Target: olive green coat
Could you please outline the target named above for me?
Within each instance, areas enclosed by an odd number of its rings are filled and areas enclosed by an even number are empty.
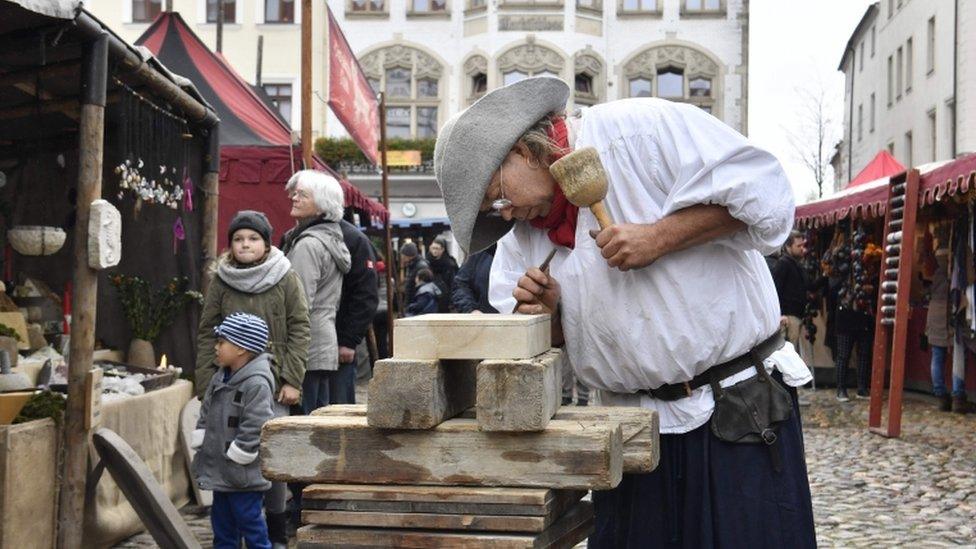
[[[198,344],[195,377],[195,393],[202,399],[210,380],[217,368],[214,364],[216,338],[212,329],[233,312],[243,312],[253,314],[265,320],[269,326],[270,348],[273,358],[271,369],[276,382],[275,391],[276,395],[284,382],[301,391],[305,373],[310,336],[309,312],[307,307],[304,288],[298,275],[290,269],[271,288],[259,293],[247,293],[234,288],[219,276],[215,275],[206,295],[198,331]]]

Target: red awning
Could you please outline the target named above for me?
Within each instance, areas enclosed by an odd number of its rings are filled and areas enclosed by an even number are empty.
[[[803,227],[819,227],[833,224],[849,215],[853,218],[869,218],[884,214],[887,197],[887,188],[890,178],[904,173],[905,168],[886,151],[880,151],[843,190],[829,197],[796,207],[795,217],[797,225]]]
[[[920,205],[930,205],[948,196],[965,193],[976,186],[976,152],[959,158],[953,161],[935,167],[921,176],[920,189],[921,194]]]
[[[211,51],[176,12],[166,12],[159,15],[136,43],[145,46],[169,68],[192,80],[205,100],[214,108],[220,119],[221,166],[220,175],[220,231],[225,231],[231,215],[240,209],[257,209],[265,211],[277,232],[291,226],[294,222],[288,215],[290,205],[284,194],[284,185],[300,164],[300,154],[295,154],[291,138],[292,130],[278,115],[231,66],[223,57]],[[368,218],[360,222],[381,225],[390,216],[381,204],[369,198],[349,182],[342,179],[320,159],[315,157],[315,168],[329,173],[338,179],[343,187],[346,199],[345,206],[355,208]]]

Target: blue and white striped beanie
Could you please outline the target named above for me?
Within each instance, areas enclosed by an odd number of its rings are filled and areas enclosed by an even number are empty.
[[[263,353],[267,348],[269,336],[269,329],[264,320],[257,316],[245,313],[239,312],[227,316],[222,323],[214,328],[214,332],[217,337],[224,339],[244,349],[257,354]]]

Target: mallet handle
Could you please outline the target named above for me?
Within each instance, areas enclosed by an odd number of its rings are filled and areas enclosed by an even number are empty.
[[[602,200],[594,203],[590,206],[591,211],[596,218],[601,229],[605,229],[614,223],[606,209]]]

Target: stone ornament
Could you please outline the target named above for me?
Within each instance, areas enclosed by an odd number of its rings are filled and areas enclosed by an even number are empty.
[[[719,73],[719,66],[703,53],[685,46],[674,45],[651,48],[639,54],[625,65],[625,74],[629,77],[643,75],[652,77],[657,74],[657,69],[672,66],[683,68],[686,76],[697,76],[716,77]]]
[[[120,211],[109,202],[103,199],[99,199],[92,202],[91,206],[88,233],[88,262],[91,269],[100,270],[118,265],[121,259],[121,241],[122,223]]]
[[[7,230],[7,238],[14,250],[23,255],[30,256],[44,256],[53,254],[60,250],[66,240],[66,234],[60,227],[46,226],[20,225]]]
[[[543,70],[549,70],[558,74],[562,72],[564,61],[561,55],[548,47],[537,44],[533,41],[510,49],[500,56],[497,62],[498,68],[503,72],[516,68],[535,72]]]
[[[443,73],[443,67],[438,61],[428,54],[418,49],[403,45],[395,45],[371,52],[360,59],[360,63],[369,78],[381,78],[384,69],[398,67],[412,69],[415,78],[431,78],[439,80]]]

